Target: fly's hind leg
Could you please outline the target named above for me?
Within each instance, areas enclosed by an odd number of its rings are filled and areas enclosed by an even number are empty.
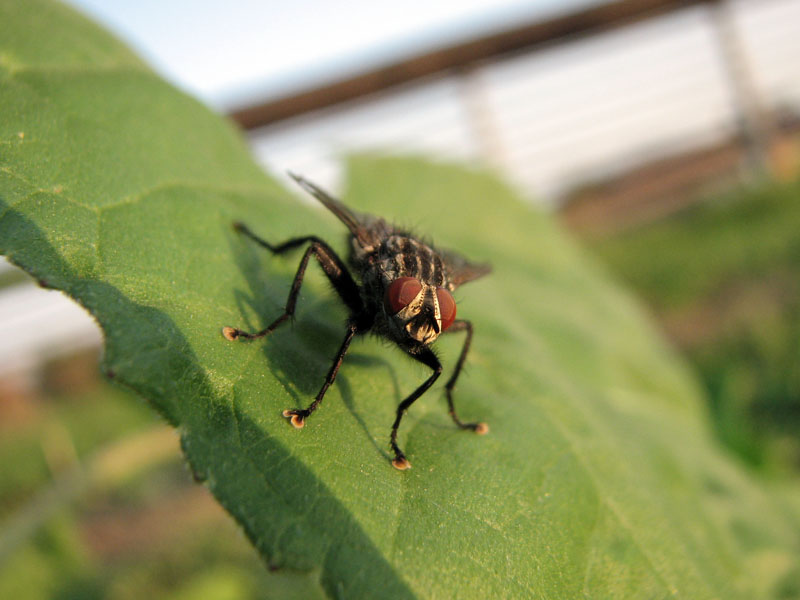
[[[315,236],[292,238],[279,245],[273,245],[253,233],[243,223],[235,223],[235,229],[274,254],[282,254],[305,244],[309,244],[300,262],[291,287],[283,313],[264,329],[257,332],[248,332],[232,327],[224,327],[222,331],[225,338],[232,341],[240,338],[251,339],[265,337],[286,321],[294,316],[296,303],[308,263],[312,255],[317,259],[325,274],[351,313],[348,323],[348,331],[318,395],[308,408],[285,410],[282,415],[291,419],[291,424],[297,428],[303,427],[305,419],[318,407],[328,388],[333,382],[352,338],[360,331],[356,324],[364,310],[359,289],[343,262],[327,243]]]

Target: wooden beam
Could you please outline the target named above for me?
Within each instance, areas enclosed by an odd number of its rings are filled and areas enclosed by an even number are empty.
[[[462,43],[442,48],[402,60],[317,87],[273,99],[260,104],[231,111],[230,117],[245,129],[251,129],[379,92],[432,75],[461,70],[483,61],[529,51],[538,46],[595,34],[692,6],[717,2],[720,0],[616,0],[542,21],[538,21]]]

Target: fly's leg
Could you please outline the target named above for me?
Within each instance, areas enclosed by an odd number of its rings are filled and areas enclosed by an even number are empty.
[[[318,406],[322,401],[327,390],[334,381],[352,339],[358,331],[357,327],[354,323],[350,323],[345,337],[331,367],[321,388],[313,402],[305,409],[288,409],[283,411],[283,416],[290,419],[291,424],[296,428],[301,428],[305,425],[305,420]]]
[[[291,419],[291,424],[297,428],[303,427],[305,419],[318,407],[325,393],[334,380],[352,339],[359,329],[356,323],[363,312],[363,305],[358,287],[341,259],[325,242],[315,236],[309,236],[294,238],[278,245],[273,245],[254,234],[243,223],[235,223],[234,228],[274,254],[281,254],[310,242],[299,264],[283,313],[263,330],[251,333],[232,327],[224,327],[222,333],[227,339],[232,341],[240,338],[251,339],[261,338],[269,334],[294,315],[297,299],[309,259],[313,255],[317,260],[336,291],[351,313],[347,334],[336,357],[316,398],[308,408],[287,410],[283,412],[284,416]]]
[[[397,406],[396,418],[392,427],[390,439],[391,447],[395,454],[395,458],[392,461],[392,465],[399,470],[406,470],[411,466],[404,454],[397,444],[397,432],[402,418],[406,410],[426,391],[427,391],[440,375],[442,371],[442,365],[430,348],[425,347],[419,354],[409,354],[413,358],[431,368],[434,372],[410,395]]]
[[[464,423],[458,416],[455,410],[452,396],[456,381],[461,371],[471,344],[473,333],[473,328],[471,322],[466,320],[457,320],[448,328],[447,333],[466,330],[466,338],[454,371],[452,375],[446,384],[445,388],[449,411],[451,417],[458,427],[471,430],[478,434],[485,434],[490,430],[486,423],[478,422]]]
[[[252,233],[244,224],[236,222],[234,228],[274,254],[281,254],[311,242],[302,258],[295,275],[283,314],[261,331],[250,333],[234,327],[224,327],[222,332],[225,337],[232,341],[239,338],[254,339],[266,336],[294,315],[298,295],[309,260],[313,253],[342,300],[353,314],[361,313],[363,307],[358,287],[342,261],[326,243],[315,236],[293,238],[279,245],[273,245]]]

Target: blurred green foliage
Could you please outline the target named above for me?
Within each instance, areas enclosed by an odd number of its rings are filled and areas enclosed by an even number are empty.
[[[605,239],[589,241],[592,248],[617,272],[640,293],[693,364],[708,392],[712,416],[720,439],[751,464],[767,469],[800,470],[800,283],[800,182],[765,182],[701,202],[667,219]]]
[[[125,471],[108,486],[86,485],[74,501],[66,496],[58,512],[0,562],[0,598],[51,599],[136,599],[144,597],[230,599],[284,597],[285,581],[267,570],[242,533],[202,486],[197,486],[187,472],[176,441],[171,453],[132,471],[118,452],[113,469]],[[151,409],[136,397],[96,378],[77,392],[55,390],[26,399],[36,409],[5,420],[0,428],[0,521],[4,528],[57,480],[69,474],[72,459],[85,466],[137,435],[164,428]],[[294,578],[291,590],[297,591],[298,580]]]

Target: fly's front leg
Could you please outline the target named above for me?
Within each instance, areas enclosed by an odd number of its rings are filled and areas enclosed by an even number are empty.
[[[263,330],[251,333],[240,329],[226,326],[221,330],[226,339],[233,341],[240,338],[251,339],[261,338],[269,334],[294,315],[297,299],[311,254],[315,256],[335,289],[352,314],[361,313],[363,306],[358,287],[342,261],[326,243],[315,236],[309,236],[294,238],[278,245],[273,245],[254,234],[243,223],[235,223],[234,228],[274,254],[281,254],[305,244],[310,243],[303,256],[297,270],[283,313]]]
[[[456,381],[461,371],[471,344],[473,334],[473,330],[471,322],[466,320],[457,320],[448,328],[447,333],[459,331],[466,331],[466,338],[454,371],[452,375],[445,386],[448,405],[450,415],[453,420],[460,428],[471,430],[478,434],[485,434],[490,430],[486,423],[478,422],[464,423],[458,416],[455,410],[452,396]]]
[[[442,371],[442,365],[430,348],[425,347],[419,354],[410,354],[413,358],[433,369],[433,373],[409,396],[398,405],[396,414],[396,418],[393,424],[390,439],[390,445],[395,454],[395,458],[392,461],[392,465],[399,470],[406,470],[411,466],[404,454],[397,444],[397,432],[402,418],[406,410],[426,391],[427,391],[440,375]]]
[[[283,411],[283,416],[290,419],[291,424],[296,428],[300,429],[304,426],[305,420],[318,406],[321,402],[327,390],[334,381],[352,339],[358,331],[357,327],[354,323],[350,323],[345,337],[323,384],[314,401],[305,409],[288,409]]]
[[[283,313],[267,327],[259,332],[251,333],[232,327],[223,327],[223,336],[232,341],[240,338],[251,339],[264,337],[294,315],[298,295],[309,260],[312,255],[317,259],[327,277],[351,313],[348,323],[348,330],[335,359],[315,400],[305,409],[293,409],[284,411],[283,415],[291,420],[292,425],[297,428],[302,428],[307,417],[317,408],[336,376],[352,339],[359,330],[357,323],[363,315],[364,308],[358,287],[343,262],[325,242],[315,236],[293,238],[279,245],[273,245],[252,233],[244,224],[236,223],[234,228],[274,254],[281,254],[310,242],[299,264]]]

